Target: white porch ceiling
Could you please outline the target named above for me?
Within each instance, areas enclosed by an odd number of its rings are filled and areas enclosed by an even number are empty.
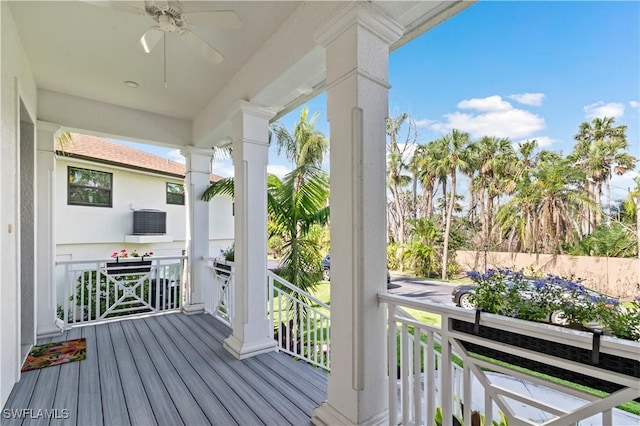
[[[236,10],[243,23],[242,29],[220,29],[203,26],[190,26],[192,31],[207,41],[225,56],[225,61],[218,65],[210,64],[175,34],[169,34],[166,39],[167,79],[168,87],[164,90],[163,77],[163,56],[162,41],[149,55],[143,52],[139,44],[140,37],[153,23],[152,18],[82,2],[62,1],[12,2],[11,9],[38,86],[42,89],[179,118],[192,119],[255,53],[300,4],[295,2],[184,2],[185,10]],[[127,79],[141,85],[136,89],[129,88],[124,83]],[[143,7],[145,2],[130,2]]]
[[[165,90],[162,41],[150,54],[143,53],[139,45],[140,36],[154,23],[149,16],[132,14],[82,1],[11,1],[11,11],[42,100],[38,109],[39,118],[70,126],[91,123],[90,114],[82,110],[82,100],[86,100],[86,108],[102,111],[112,122],[93,130],[143,141],[189,144],[206,147],[218,143],[228,135],[227,115],[232,104],[239,99],[251,101],[286,112],[324,89],[325,67],[323,49],[315,44],[313,33],[322,23],[344,6],[344,2],[332,1],[182,1],[185,11],[214,10],[235,10],[242,22],[242,29],[225,29],[202,26],[188,26],[191,30],[223,54],[227,59],[220,65],[210,64],[174,33],[166,37],[167,86]],[[391,48],[397,48],[470,5],[471,1],[373,1],[375,5],[406,29],[404,37]],[[163,139],[160,134],[170,131],[158,129],[147,138],[142,131],[132,131],[130,123],[119,129],[117,121],[135,114],[139,117],[151,117],[148,123],[178,123],[181,130]],[[133,89],[125,85],[124,81],[136,81],[140,87]],[[73,107],[77,116],[83,116],[83,121],[72,123]],[[137,6],[144,7],[144,1],[131,1]],[[110,106],[122,107],[120,112]]]

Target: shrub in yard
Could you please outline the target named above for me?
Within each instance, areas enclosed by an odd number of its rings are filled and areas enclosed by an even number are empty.
[[[492,269],[483,274],[475,271],[468,272],[467,276],[478,285],[470,297],[476,307],[486,312],[534,321],[546,321],[551,315],[561,313],[568,326],[586,327],[587,324],[595,322],[618,337],[633,340],[640,340],[640,305],[638,301],[620,305],[617,300],[591,291],[573,280],[551,275],[541,278],[527,278],[522,272],[505,269],[494,270]]]

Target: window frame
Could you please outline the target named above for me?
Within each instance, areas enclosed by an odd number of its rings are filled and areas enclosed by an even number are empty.
[[[185,204],[185,186],[183,183],[167,182],[166,183],[165,187],[166,199],[166,204],[171,205],[179,205],[184,206]],[[182,187],[182,191],[181,193],[171,192],[169,190],[169,186],[171,185],[176,185]],[[181,195],[181,203],[175,202],[170,202],[170,198],[169,200],[170,195],[173,196]]]
[[[113,208],[113,173],[104,171],[73,166],[67,166],[67,205],[74,206],[102,207],[107,208]],[[70,179],[72,169],[73,170],[78,170],[99,173],[109,176],[109,188],[81,185],[72,183]],[[103,191],[108,192],[108,204],[103,204],[87,202],[79,202],[71,200],[71,193],[73,188],[88,189]]]

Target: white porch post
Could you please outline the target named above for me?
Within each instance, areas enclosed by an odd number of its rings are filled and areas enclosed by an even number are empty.
[[[38,121],[36,127],[36,185],[35,192],[36,204],[35,208],[36,216],[36,295],[36,331],[38,338],[60,333],[61,329],[56,326],[57,310],[57,298],[55,273],[56,248],[55,243],[55,201],[57,195],[64,196],[64,194],[56,194],[55,187],[55,142],[61,126],[51,123]]]
[[[386,289],[386,231],[385,120],[388,114],[388,63],[389,45],[401,36],[403,29],[366,3],[354,2],[347,5],[316,34],[316,40],[326,47],[328,116],[331,136],[330,159],[331,207],[331,322],[332,330],[331,353],[331,371],[328,382],[328,400],[314,411],[313,424],[343,424],[374,425],[388,422],[386,345],[386,307],[378,305],[377,294]]]
[[[229,118],[232,124],[233,153],[235,188],[235,275],[233,333],[223,344],[227,350],[239,359],[275,350],[276,344],[270,333],[271,324],[267,317],[267,222],[266,169],[268,161],[268,142],[269,120],[274,115],[273,111],[242,100],[233,110]]]
[[[204,286],[207,285],[208,275],[206,267],[206,260],[209,256],[209,219],[208,215],[209,203],[200,199],[201,195],[210,183],[211,165],[213,152],[210,150],[192,147],[185,147],[180,150],[186,161],[185,187],[187,208],[187,245],[188,263],[186,297],[183,312],[191,314],[204,312]]]

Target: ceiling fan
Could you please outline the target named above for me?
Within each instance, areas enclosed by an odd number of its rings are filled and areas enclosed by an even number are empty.
[[[175,33],[201,54],[203,58],[214,64],[218,64],[224,61],[224,56],[204,40],[188,29],[186,25],[196,25],[211,26],[219,28],[241,28],[241,22],[237,14],[233,10],[184,11],[182,2],[175,0],[145,0],[144,2],[136,1],[91,1],[91,3],[141,15],[146,15],[152,18],[155,23],[140,37],[140,44],[145,53],[150,53],[157,44],[169,33]]]

